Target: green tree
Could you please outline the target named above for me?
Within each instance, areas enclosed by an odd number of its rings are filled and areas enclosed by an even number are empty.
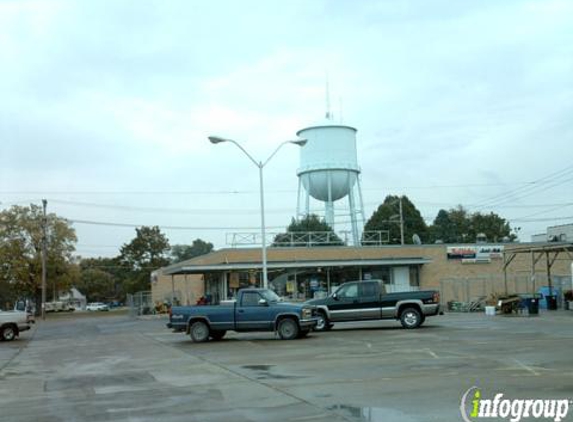
[[[213,244],[209,242],[206,242],[201,239],[195,239],[192,243],[192,245],[174,245],[171,249],[171,255],[172,263],[177,263],[183,261],[202,255],[209,253],[213,250]]]
[[[438,213],[433,223],[430,227],[431,239],[432,242],[439,241],[446,243],[456,243],[469,241],[471,238],[471,217],[467,210],[460,205],[456,208],[453,208],[448,211],[441,209]]]
[[[451,237],[453,232],[453,223],[450,218],[448,211],[440,209],[433,223],[429,228],[430,234],[430,241],[433,242],[439,241],[445,243],[451,243],[452,241]]]
[[[37,304],[37,309],[40,309],[42,270],[41,260],[43,232],[42,225],[44,217],[42,207],[33,204],[28,207],[15,206],[0,212],[0,277],[1,291],[12,296],[3,298],[4,301],[12,301],[19,296],[35,297]],[[51,300],[52,296],[69,289],[77,274],[72,259],[72,255],[75,250],[75,244],[77,240],[75,232],[68,222],[52,213],[46,215],[47,265],[47,300]]]
[[[501,242],[505,240],[513,241],[517,239],[517,236],[513,233],[508,221],[496,214],[492,212],[488,214],[482,214],[478,212],[473,214],[472,213],[470,227],[471,227],[470,234],[474,240],[479,235],[484,234],[488,242]]]
[[[439,211],[431,227],[432,239],[435,241],[439,240],[445,243],[449,243],[476,242],[478,235],[484,234],[488,242],[500,242],[507,238],[510,242],[514,240],[518,237],[512,232],[509,222],[495,213],[484,214],[477,212],[472,214],[460,205],[456,208],[447,211],[443,210]]]
[[[170,262],[168,255],[170,248],[168,240],[157,226],[151,227],[144,226],[136,229],[136,236],[130,243],[123,245],[120,251],[119,261],[122,266],[125,266],[128,272],[124,281],[124,288],[126,293],[134,293],[139,291],[150,290],[150,275],[153,270],[168,265]]]
[[[407,196],[400,196],[388,195],[384,201],[372,215],[365,225],[365,231],[389,231],[390,244],[401,244],[400,223],[400,199],[402,202],[402,211],[404,227],[404,242],[408,244],[413,243],[412,237],[415,233],[424,241],[428,242],[428,228],[420,212],[410,200]]]
[[[80,276],[75,286],[79,290],[86,295],[89,302],[98,301],[107,301],[113,299],[125,300],[122,285],[122,281],[127,278],[127,271],[121,267],[118,258],[103,258],[92,258],[82,259],[79,264],[80,272]]]
[[[272,246],[285,246],[289,247],[310,245],[315,246],[328,246],[343,245],[344,243],[334,232],[328,224],[320,219],[317,215],[311,214],[299,220],[293,218],[285,233],[282,233],[275,236]],[[290,234],[296,234],[294,237]]]

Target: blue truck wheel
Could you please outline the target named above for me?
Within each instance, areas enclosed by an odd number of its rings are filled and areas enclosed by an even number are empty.
[[[281,339],[286,340],[290,340],[294,339],[298,337],[299,329],[297,322],[291,318],[284,318],[279,322],[277,330]]]
[[[209,336],[209,328],[205,322],[201,321],[196,321],[191,324],[190,329],[190,335],[193,342],[204,342],[208,340]]]

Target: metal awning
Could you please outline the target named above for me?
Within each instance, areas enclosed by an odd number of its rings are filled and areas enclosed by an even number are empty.
[[[344,267],[349,267],[356,266],[360,267],[369,266],[393,266],[422,265],[431,262],[429,258],[398,258],[376,259],[344,260],[320,260],[312,261],[308,260],[296,261],[272,261],[267,263],[268,269],[311,268]],[[258,270],[262,266],[261,262],[238,262],[234,263],[227,263],[200,265],[184,265],[167,267],[163,269],[163,275],[200,274],[211,272],[241,271],[250,270]]]

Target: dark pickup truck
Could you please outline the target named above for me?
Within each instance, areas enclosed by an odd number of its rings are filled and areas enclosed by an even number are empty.
[[[440,314],[440,297],[438,291],[425,291],[386,293],[384,284],[379,280],[371,280],[367,281],[356,281],[344,283],[331,295],[322,299],[314,299],[304,303],[318,307],[319,322],[315,328],[318,332],[332,328],[334,322],[391,319],[400,320],[403,327],[409,329],[417,328],[424,323],[426,317]]]
[[[177,332],[186,332],[194,342],[203,342],[209,339],[218,340],[222,339],[228,330],[241,332],[252,331],[276,331],[281,339],[289,340],[306,336],[316,325],[319,319],[316,314],[316,308],[310,305],[286,303],[270,289],[240,289],[237,300],[225,301],[219,305],[209,306],[176,306],[171,308],[169,322],[166,326]]]

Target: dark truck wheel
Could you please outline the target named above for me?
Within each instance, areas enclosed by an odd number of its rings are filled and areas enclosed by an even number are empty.
[[[10,341],[14,340],[17,335],[17,328],[13,325],[6,325],[0,329],[0,338],[5,341]]]
[[[400,315],[400,320],[403,327],[407,329],[413,329],[419,327],[422,323],[422,316],[420,311],[416,308],[405,308]]]
[[[294,339],[298,337],[299,331],[298,323],[292,318],[283,318],[278,324],[277,330],[279,335],[281,339],[286,340],[290,340]]]
[[[225,336],[226,332],[225,330],[211,330],[210,335],[213,340],[218,341],[222,339]]]
[[[330,322],[324,311],[318,311],[318,317],[319,319],[316,326],[314,328],[315,331],[327,331],[331,329],[333,325]]]
[[[209,337],[210,331],[209,333],[209,328],[205,322],[201,321],[196,321],[191,324],[190,329],[190,336],[193,341],[198,343],[207,341]]]

